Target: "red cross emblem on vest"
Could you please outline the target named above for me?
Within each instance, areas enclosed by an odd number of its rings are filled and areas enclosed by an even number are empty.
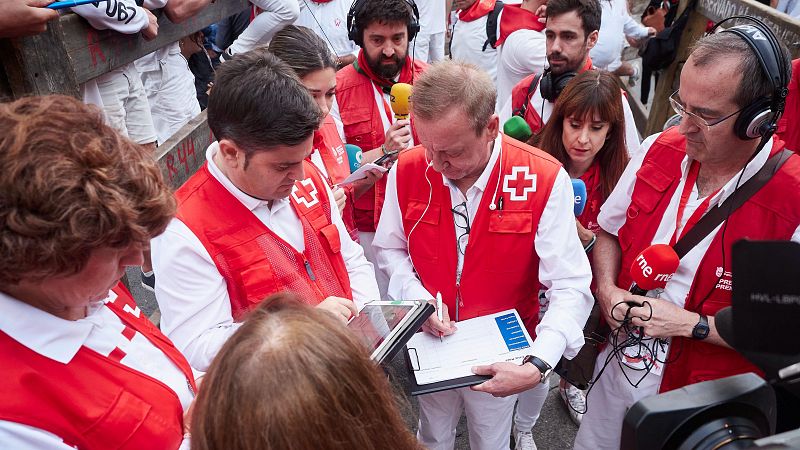
[[[294,184],[291,194],[296,203],[305,206],[306,208],[310,208],[318,203],[319,203],[318,190],[311,179],[307,178]]]
[[[508,193],[511,201],[527,201],[529,193],[536,192],[536,174],[529,174],[529,166],[513,166],[510,174],[504,175],[502,190],[504,193]]]

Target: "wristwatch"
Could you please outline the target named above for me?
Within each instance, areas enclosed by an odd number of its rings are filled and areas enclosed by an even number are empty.
[[[694,339],[701,340],[707,338],[710,332],[710,328],[708,322],[707,316],[699,313],[699,321],[694,327],[692,331],[692,336]]]
[[[521,366],[527,363],[530,363],[536,367],[540,371],[541,375],[540,383],[545,383],[552,372],[552,369],[550,365],[544,361],[537,357],[532,355],[527,355],[523,358]]]

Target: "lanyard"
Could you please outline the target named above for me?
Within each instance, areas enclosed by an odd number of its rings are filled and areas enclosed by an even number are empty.
[[[690,230],[702,217],[706,212],[709,206],[711,200],[719,191],[719,189],[707,196],[688,219],[685,225],[681,231],[680,236],[678,233],[685,208],[692,190],[696,183],[699,174],[700,164],[694,159],[690,166],[686,181],[685,182],[677,210],[675,231],[671,239],[670,244],[672,246]]]
[[[392,111],[383,94],[383,91],[373,81],[373,88],[376,95],[376,100],[380,106],[381,101],[383,105],[383,114],[381,114],[381,118],[384,125],[384,130],[388,129],[388,128],[393,122],[393,116]]]

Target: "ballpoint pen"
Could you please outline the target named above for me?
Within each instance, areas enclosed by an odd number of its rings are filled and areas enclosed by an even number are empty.
[[[437,291],[436,297],[436,301],[437,317],[440,322],[442,322],[443,318],[442,313],[442,300],[441,293]],[[443,334],[440,330],[439,332],[440,342],[442,341]]]
[[[93,3],[98,3],[101,1],[107,1],[105,0],[67,0],[65,1],[57,1],[52,3],[47,6],[47,8],[52,9],[61,9],[71,7],[79,6],[84,4]]]

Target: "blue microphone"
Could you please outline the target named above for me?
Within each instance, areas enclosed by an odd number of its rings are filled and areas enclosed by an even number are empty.
[[[358,146],[351,144],[346,144],[345,149],[348,157],[350,173],[354,172],[361,166],[362,156],[362,149]]]
[[[580,179],[571,179],[573,192],[574,196],[574,215],[577,217],[581,215],[584,210],[586,203],[587,190],[584,182]]]

